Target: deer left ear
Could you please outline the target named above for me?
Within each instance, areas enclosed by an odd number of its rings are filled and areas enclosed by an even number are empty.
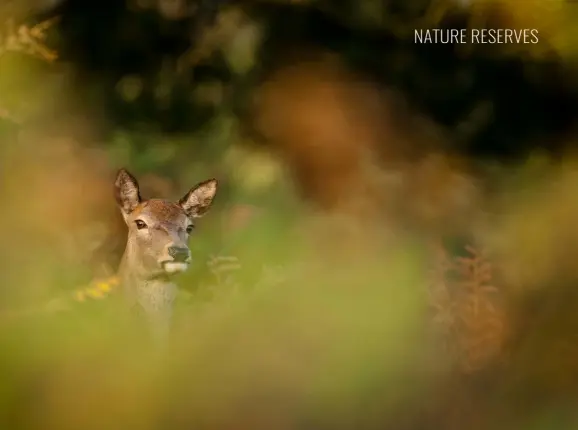
[[[210,179],[200,183],[194,187],[182,198],[178,202],[185,212],[190,218],[200,218],[206,213],[212,204],[218,188],[218,184],[216,179]]]
[[[125,169],[120,169],[117,174],[115,185],[115,198],[124,216],[129,215],[138,205],[142,201],[140,194],[138,181]]]

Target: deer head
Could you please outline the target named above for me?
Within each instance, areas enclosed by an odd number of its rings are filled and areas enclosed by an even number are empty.
[[[202,217],[210,208],[217,190],[217,181],[213,178],[200,183],[191,189],[177,202],[158,199],[143,200],[140,194],[138,182],[127,170],[121,169],[117,175],[115,183],[115,197],[124,219],[128,227],[128,240],[124,259],[125,269],[130,271],[133,276],[145,280],[158,278],[185,271],[188,267],[191,261],[190,251],[187,243],[190,235],[194,228],[196,219]]]

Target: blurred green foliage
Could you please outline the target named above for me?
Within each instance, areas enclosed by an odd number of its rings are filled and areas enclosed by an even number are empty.
[[[363,429],[446,429],[577,428],[576,397],[578,343],[575,338],[575,243],[574,162],[558,164],[550,160],[572,146],[576,112],[576,4],[559,1],[450,2],[408,0],[203,2],[136,2],[64,0],[51,9],[30,1],[33,23],[55,14],[60,17],[42,43],[59,53],[55,63],[18,43],[9,25],[1,39],[20,49],[0,49],[0,309],[0,428],[13,429]],[[259,87],[278,69],[304,62],[319,51],[336,55],[354,72],[381,89],[396,89],[417,110],[452,136],[446,146],[484,169],[495,191],[490,233],[483,231],[481,242],[490,249],[491,264],[477,256],[434,266],[444,272],[438,285],[432,286],[431,259],[421,236],[405,231],[391,237],[386,226],[320,215],[303,196],[311,184],[302,178],[301,191],[295,185],[299,162],[287,154],[318,143],[301,130],[290,130],[298,142],[268,139],[255,106]],[[161,358],[150,349],[140,329],[125,320],[115,297],[75,304],[66,312],[47,312],[43,305],[64,296],[93,279],[90,260],[100,223],[119,219],[109,188],[115,167],[127,166],[142,180],[149,195],[178,198],[201,179],[216,176],[222,184],[214,211],[205,218],[190,246],[197,264],[183,277],[170,349]],[[448,46],[417,46],[412,39],[416,26],[539,28],[545,39],[537,47],[477,46],[461,51]],[[464,137],[459,128],[480,103],[491,105],[491,117]],[[122,252],[124,233],[113,229],[104,242],[119,242],[111,254]],[[324,124],[326,111],[310,113],[312,125]],[[497,290],[498,299],[472,293],[476,289]],[[433,179],[422,191],[427,197],[436,193]],[[341,195],[351,199],[364,191],[354,187]],[[516,157],[524,159],[522,166],[503,163]],[[304,157],[314,169],[324,164]],[[393,133],[382,140],[389,144],[398,137]],[[480,360],[475,370],[462,365]],[[17,309],[34,309],[23,317]],[[12,16],[23,15],[15,5]]]

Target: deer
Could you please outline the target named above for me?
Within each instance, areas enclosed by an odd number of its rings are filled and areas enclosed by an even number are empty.
[[[217,179],[209,179],[199,183],[193,187],[177,202],[160,199],[142,199],[136,178],[123,167],[116,174],[115,187],[115,199],[128,229],[127,244],[118,269],[118,277],[122,286],[123,296],[128,302],[128,308],[142,315],[148,322],[149,331],[157,344],[166,342],[170,333],[174,302],[177,292],[176,276],[186,271],[191,263],[191,253],[188,245],[188,241],[195,227],[195,221],[206,214],[213,202],[218,188]]]

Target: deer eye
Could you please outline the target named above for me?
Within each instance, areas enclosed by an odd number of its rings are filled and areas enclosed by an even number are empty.
[[[193,232],[194,226],[192,225],[188,225],[186,229],[187,234],[191,234],[192,230]]]
[[[147,228],[147,224],[144,221],[140,220],[135,220],[135,223],[138,230],[143,230],[141,229]]]

